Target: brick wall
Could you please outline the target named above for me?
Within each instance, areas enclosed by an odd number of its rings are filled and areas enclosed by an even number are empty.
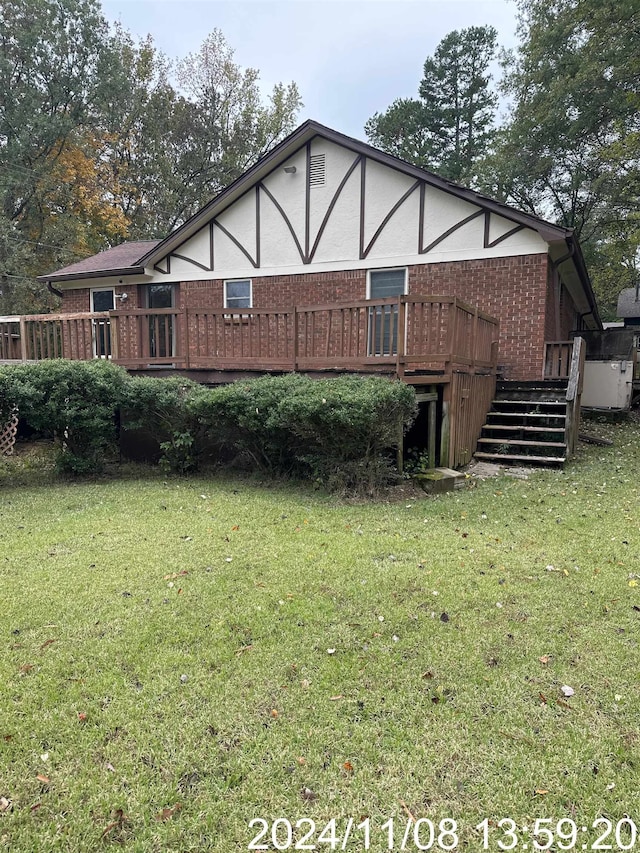
[[[64,290],[62,298],[61,313],[72,313],[87,312],[91,310],[90,288],[81,288],[77,289]],[[127,293],[127,300],[124,302],[117,300],[116,309],[125,308],[137,308],[140,304],[138,286],[128,286],[124,284],[115,286],[115,290],[116,294]],[[104,287],[109,290],[109,285]]]
[[[505,367],[505,377],[516,379],[536,379],[542,376],[545,339],[556,339],[548,334],[555,324],[551,270],[546,254],[409,266],[409,293],[416,295],[452,295],[498,318],[500,322],[499,363]],[[286,309],[291,307],[365,299],[366,295],[367,270],[348,271],[279,276],[252,276],[254,308]],[[223,280],[205,279],[179,283],[178,307],[198,309],[223,307]],[[66,292],[63,302],[63,311],[89,310],[89,290],[75,290]],[[562,312],[563,333],[573,327],[571,302],[566,297],[566,308]],[[124,286],[116,290],[126,290],[129,296],[126,307],[137,307],[139,300],[135,289]],[[190,327],[190,344],[196,331]]]

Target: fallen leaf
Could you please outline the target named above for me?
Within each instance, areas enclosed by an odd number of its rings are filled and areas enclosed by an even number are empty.
[[[434,675],[432,671],[426,671],[420,676],[424,679],[433,679]]]
[[[562,707],[573,711],[574,710],[572,706],[568,703],[561,699],[558,699],[556,704]]]
[[[335,648],[330,648],[328,649],[327,650],[327,654],[331,655],[335,654],[336,650]]]
[[[440,621],[444,623],[448,623],[450,618],[447,612],[443,612],[440,616]]]
[[[575,692],[573,688],[567,685],[564,685],[561,687],[561,691],[565,697],[569,698],[569,697],[573,696]]]
[[[354,772],[354,768],[351,762],[347,760],[347,761],[344,762],[343,767],[346,773],[351,774]]]
[[[547,702],[547,700],[545,696],[541,693],[539,693],[539,698],[542,704],[546,704]]]
[[[42,774],[37,774],[37,780],[41,782],[43,784],[47,785],[50,783],[50,779],[46,776]]]
[[[169,807],[164,808],[161,813],[156,816],[156,820],[161,821],[165,821],[173,817],[176,813],[180,811],[182,807],[180,803],[176,803],[173,807],[169,808]]]
[[[20,668],[20,672],[25,674],[31,671],[34,667],[34,665],[27,663],[28,664],[23,664]]]
[[[297,761],[299,765],[304,765],[306,764],[306,760],[305,758],[300,756],[300,757],[297,758]]]
[[[40,758],[42,762],[46,763],[47,762],[49,757],[49,753],[47,752],[42,754],[41,754]]]
[[[40,646],[40,650],[42,650],[54,643],[57,641],[54,639],[48,639]]]
[[[37,811],[42,805],[42,804],[43,803],[39,802],[34,804],[30,807],[30,811],[33,812]]]
[[[536,789],[534,793],[536,794],[534,795],[544,795],[548,794],[548,790],[540,789]]]
[[[279,715],[277,709],[272,709],[271,712],[271,717],[273,718],[277,718]]]
[[[550,661],[550,656],[546,655],[542,655],[544,656],[539,657],[539,660],[543,665],[547,665]]]
[[[122,809],[116,809],[113,813],[114,820],[102,831],[102,838],[106,837],[112,831],[117,828],[120,830],[123,828],[124,824],[129,822],[129,818],[124,813]]]
[[[240,529],[239,525],[235,525],[230,529],[233,531],[238,531]]]
[[[79,722],[85,722],[87,719],[87,713],[85,712],[82,712],[78,713],[78,718]]]
[[[107,762],[105,766],[107,770],[111,772],[115,772],[115,768],[114,767],[111,763]]]
[[[399,800],[399,802],[403,809],[406,813],[410,821],[414,823],[416,822],[416,819],[412,812],[411,812],[406,804],[403,800]]]
[[[312,802],[318,799],[318,795],[309,788],[307,787],[303,787],[301,794],[302,799],[306,801]]]
[[[337,695],[330,697],[330,701],[337,701],[343,698],[343,696],[344,695],[341,694]]]
[[[3,795],[0,799],[0,812],[11,811],[12,807],[12,802]]]

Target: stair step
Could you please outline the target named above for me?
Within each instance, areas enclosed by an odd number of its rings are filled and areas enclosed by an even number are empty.
[[[500,398],[499,397],[493,400],[493,405],[524,405],[533,406],[531,405],[539,406],[566,407],[566,401],[558,400],[541,400]]]
[[[511,454],[499,454],[484,452],[477,452],[473,455],[477,458],[498,461],[512,461],[533,463],[533,462],[561,464],[566,461],[566,457],[560,457],[534,456]]]
[[[524,440],[503,438],[485,438],[481,437],[478,441],[478,443],[488,444],[505,445],[532,446],[541,448],[546,447],[553,448],[551,447],[566,448],[566,444],[563,442],[555,442],[528,440]]]
[[[498,424],[491,424],[485,423],[482,430],[507,431],[517,431],[541,433],[564,433],[565,429],[565,426],[553,427],[524,425]]]
[[[565,419],[565,414],[526,412],[502,412],[490,411],[487,416],[495,416],[505,418],[548,418],[558,419],[560,418]]]
[[[539,392],[559,391],[566,390],[568,385],[568,380],[564,379],[556,380],[499,380],[497,383],[497,389],[501,392],[526,391],[527,393],[532,391]]]

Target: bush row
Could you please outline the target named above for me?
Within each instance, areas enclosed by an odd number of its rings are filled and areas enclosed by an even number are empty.
[[[216,460],[273,473],[312,477],[332,489],[374,489],[390,474],[390,452],[415,415],[415,392],[405,384],[376,377],[345,376],[315,381],[297,374],[275,377],[267,376],[216,387],[205,387],[183,379],[132,377],[124,370],[106,361],[74,362],[59,360],[0,368],[0,423],[6,421],[15,406],[24,422],[37,431],[53,433],[59,444],[58,467],[76,475],[100,470],[117,448],[118,427],[121,417],[128,428],[141,428],[162,447],[162,463],[173,471],[184,472],[197,469],[205,445]]]

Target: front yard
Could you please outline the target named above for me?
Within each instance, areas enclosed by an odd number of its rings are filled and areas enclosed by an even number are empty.
[[[527,481],[500,477],[442,497],[373,504],[345,504],[307,488],[229,479],[143,477],[72,484],[49,481],[14,460],[0,462],[0,843],[11,851],[124,849],[134,851],[244,851],[261,828],[248,823],[259,816],[269,822],[268,847],[273,819],[310,817],[318,829],[305,843],[340,850],[349,817],[360,827],[370,817],[370,850],[399,849],[407,820],[425,818],[458,821],[458,849],[483,850],[482,820],[507,817],[531,827],[536,818],[573,819],[582,830],[573,845],[591,844],[606,828],[589,829],[600,815],[616,823],[629,814],[640,825],[637,796],[640,767],[640,601],[639,426],[631,422],[591,428],[614,439],[613,448],[585,447],[565,471],[536,472]],[[292,847],[312,825],[302,825],[288,845],[286,821],[276,827],[278,849]],[[510,841],[495,824],[486,824],[490,850]],[[345,849],[364,850],[364,829],[355,830]],[[334,816],[338,840],[317,837]],[[392,816],[400,828],[391,848],[385,821]],[[632,839],[623,820],[618,847]]]

